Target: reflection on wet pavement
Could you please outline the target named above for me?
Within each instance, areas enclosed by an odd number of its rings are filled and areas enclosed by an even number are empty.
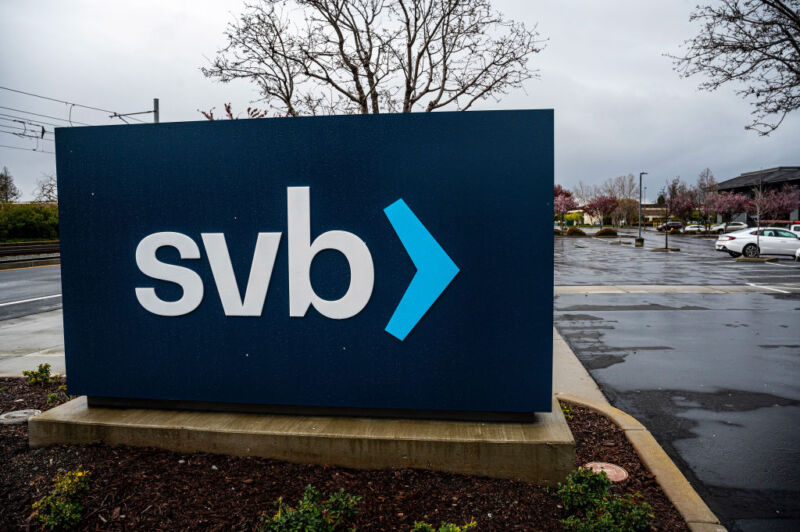
[[[687,285],[743,285],[751,282],[779,288],[780,293],[674,294],[667,293],[607,294],[572,293],[556,295],[554,317],[558,329],[614,405],[637,417],[647,426],[730,530],[800,530],[800,301],[800,293],[793,293],[795,285],[800,288],[800,267],[786,260],[775,264],[742,264],[713,251],[713,240],[670,238],[670,245],[681,247],[682,253],[666,254],[623,246],[611,246],[597,239],[582,239],[580,243],[555,239],[556,285],[664,284]],[[664,244],[650,236],[649,246]]]

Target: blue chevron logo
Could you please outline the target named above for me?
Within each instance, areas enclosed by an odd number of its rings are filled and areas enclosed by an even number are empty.
[[[383,210],[417,270],[412,280],[385,328],[386,332],[403,341],[452,281],[460,270],[404,201],[400,199]]]

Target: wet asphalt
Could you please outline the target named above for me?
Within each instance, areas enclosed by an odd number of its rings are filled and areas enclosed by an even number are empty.
[[[0,321],[53,310],[61,308],[62,302],[60,295],[61,291],[61,280],[60,265],[7,270],[0,270]]]
[[[663,246],[663,237],[647,232],[645,250],[592,238],[555,240],[555,285],[746,285],[763,287],[765,293],[701,294],[572,294],[555,296],[554,324],[613,404],[636,417],[646,425],[730,531],[800,531],[800,264],[787,260],[766,264],[739,263],[713,249],[714,240],[680,236],[670,237],[670,246],[682,249],[677,253],[655,253],[646,248]]]

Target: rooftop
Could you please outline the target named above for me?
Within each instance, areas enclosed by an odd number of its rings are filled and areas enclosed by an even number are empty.
[[[773,185],[795,183],[800,184],[800,166],[782,166],[769,169],[743,173],[739,176],[719,183],[718,188],[720,191],[751,187],[756,186],[761,182],[765,185]]]

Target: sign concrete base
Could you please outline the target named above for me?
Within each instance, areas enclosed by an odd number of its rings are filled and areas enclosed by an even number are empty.
[[[132,409],[89,408],[85,397],[81,397],[29,419],[29,444],[33,448],[56,444],[78,444],[100,441],[113,445],[151,446],[181,452],[204,452],[235,455],[249,455],[289,461],[334,465],[361,469],[416,468],[499,478],[508,478],[554,486],[574,469],[575,443],[556,399],[551,413],[538,414],[536,423],[415,420],[343,417],[301,416]]]

